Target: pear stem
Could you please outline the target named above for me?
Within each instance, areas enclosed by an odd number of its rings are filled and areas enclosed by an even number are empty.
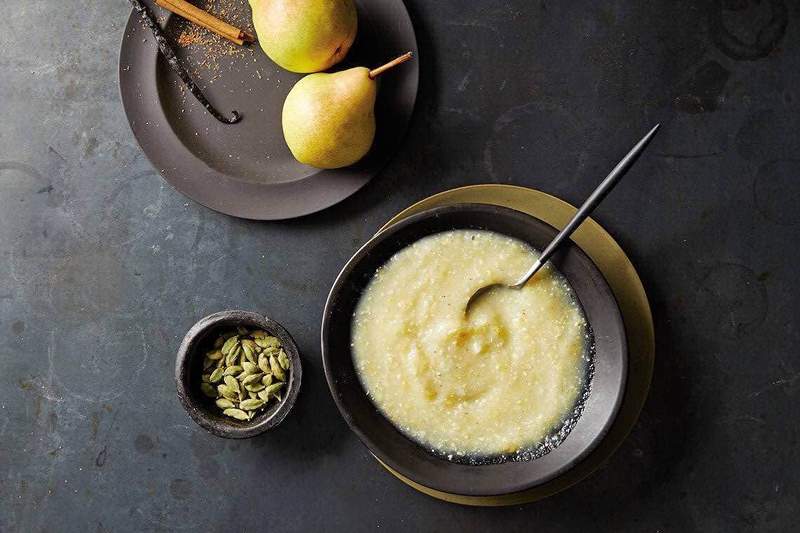
[[[398,65],[407,61],[413,57],[413,52],[410,51],[398,57],[381,66],[374,69],[369,72],[369,79],[375,79],[379,75],[388,70]]]

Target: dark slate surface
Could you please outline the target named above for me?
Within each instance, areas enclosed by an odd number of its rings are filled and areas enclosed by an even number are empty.
[[[800,224],[800,119],[800,5],[790,0],[659,1],[409,2],[421,43],[422,88],[411,132],[386,170],[355,197],[320,214],[282,223],[251,223],[216,214],[188,200],[163,183],[135,144],[118,99],[116,56],[129,5],[121,0],[86,3],[5,0],[0,51],[0,531],[214,530],[436,530],[786,531],[796,527],[800,494],[797,411],[800,383],[797,267]],[[655,312],[658,352],[653,389],[638,426],[608,465],[577,487],[534,505],[496,510],[461,508],[419,495],[382,471],[341,420],[328,394],[319,360],[318,329],[326,292],[343,262],[388,216],[429,194],[467,183],[524,183],[578,203],[623,152],[657,120],[665,126],[639,165],[596,215],[624,246],[642,275]],[[294,413],[278,431],[252,441],[228,443],[193,425],[176,400],[172,375],[175,351],[186,328],[206,313],[234,307],[264,311],[290,328],[304,353],[304,387]]]

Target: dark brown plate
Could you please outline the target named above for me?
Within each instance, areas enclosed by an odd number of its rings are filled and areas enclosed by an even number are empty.
[[[380,232],[363,246],[345,266],[333,285],[323,314],[322,331],[322,357],[327,380],[335,402],[351,428],[378,459],[403,476],[423,486],[452,494],[475,496],[501,495],[526,490],[555,478],[585,458],[607,433],[618,412],[626,383],[628,360],[625,330],[617,303],[602,274],[587,255],[572,243],[562,248],[552,261],[570,283],[594,334],[594,370],[589,394],[584,403],[582,412],[571,431],[561,443],[546,455],[527,461],[474,465],[452,462],[431,453],[403,435],[378,411],[364,392],[353,365],[350,343],[353,312],[363,290],[378,268],[399,250],[425,236],[448,230],[466,228],[487,229],[517,238],[541,250],[557,233],[554,228],[531,216],[508,208],[482,204],[458,204],[428,210],[405,219]]]
[[[405,132],[412,113],[417,93],[419,69],[416,59],[381,75],[376,109],[377,131],[373,149],[357,165],[335,170],[319,170],[296,162],[284,142],[280,117],[286,94],[301,76],[281,69],[268,58],[257,45],[241,49],[229,44],[228,53],[219,54],[227,45],[215,36],[207,37],[213,45],[175,46],[176,52],[213,104],[226,115],[236,108],[244,117],[235,125],[223,125],[208,114],[183,87],[160,55],[152,34],[132,15],[128,20],[121,46],[119,68],[121,98],[133,133],[145,154],[166,180],[182,193],[211,209],[243,218],[269,220],[292,218],[319,211],[348,197],[368,182],[388,161]],[[339,70],[358,65],[375,67],[407,51],[417,52],[416,36],[402,0],[357,0],[359,27],[356,41],[345,60],[331,70]],[[173,43],[188,23],[179,17],[170,14],[163,24]]]

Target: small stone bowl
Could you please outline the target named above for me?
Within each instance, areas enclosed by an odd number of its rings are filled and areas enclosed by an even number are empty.
[[[275,427],[284,420],[294,405],[301,385],[302,367],[298,349],[290,334],[278,323],[260,314],[239,310],[230,310],[216,313],[201,319],[188,331],[181,344],[176,357],[175,377],[178,397],[181,403],[193,420],[199,425],[213,434],[224,438],[241,439],[255,436]],[[236,328],[238,325],[251,329],[261,329],[279,339],[290,361],[290,367],[287,385],[280,403],[272,402],[269,407],[248,421],[240,421],[224,416],[214,403],[214,400],[204,395],[200,389],[203,355],[209,350],[218,333]]]

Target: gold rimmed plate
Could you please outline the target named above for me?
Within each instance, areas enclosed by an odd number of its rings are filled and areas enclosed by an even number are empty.
[[[494,506],[515,505],[536,501],[566,489],[584,479],[600,467],[614,452],[628,435],[635,424],[647,397],[653,372],[655,353],[654,327],[649,303],[642,283],[633,265],[617,242],[594,219],[587,219],[572,236],[572,240],[588,255],[603,274],[618,303],[626,331],[628,351],[628,375],[623,400],[616,417],[605,437],[585,458],[554,479],[531,489],[497,496],[473,496],[440,491],[415,482],[383,463],[384,467],[409,486],[432,497],[449,502],[475,506]],[[463,203],[482,203],[508,207],[531,215],[557,228],[563,227],[577,211],[575,207],[555,197],[535,189],[501,184],[487,184],[462,187],[436,194],[409,207],[388,221],[382,230],[412,215],[434,207]]]

